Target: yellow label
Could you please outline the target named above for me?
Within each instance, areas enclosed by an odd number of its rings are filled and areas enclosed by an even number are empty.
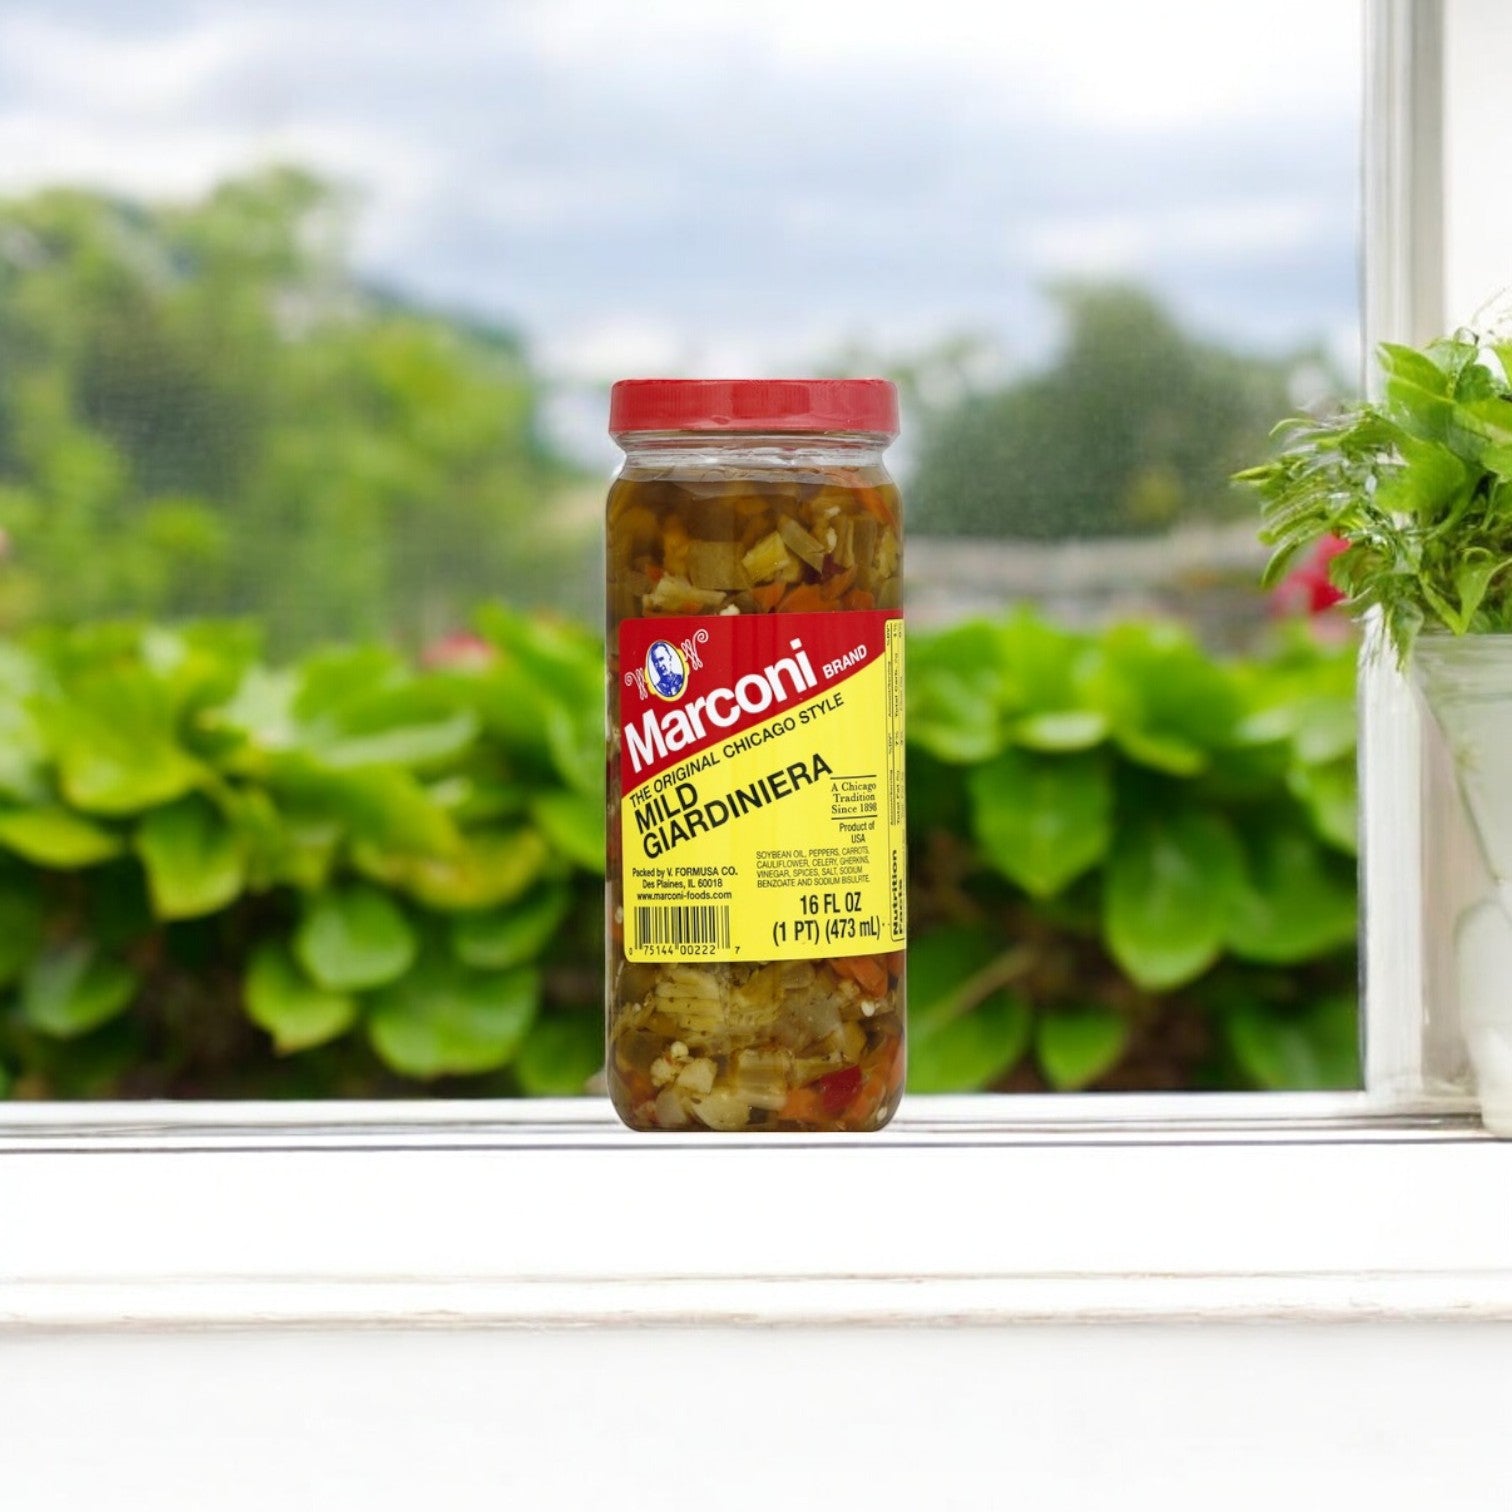
[[[690,660],[652,647],[668,646],[645,621],[638,624],[632,656],[645,645],[650,677],[677,691],[685,716],[666,711],[654,685],[644,705],[625,709],[621,729],[635,760],[661,765],[639,781],[628,766],[621,816],[625,956],[632,961],[800,959],[881,953],[904,947],[906,926],[902,620],[894,614],[866,613],[767,617],[763,633],[785,637],[775,651],[760,652],[728,639],[735,631],[703,619],[711,635],[698,642],[679,624]],[[739,709],[767,697],[772,692],[770,718],[739,720]],[[795,672],[786,678],[758,660],[764,653]],[[687,733],[688,755],[675,744]]]

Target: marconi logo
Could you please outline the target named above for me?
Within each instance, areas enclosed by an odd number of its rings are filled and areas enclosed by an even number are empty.
[[[653,642],[647,650],[644,669],[646,684],[655,696],[670,703],[680,698],[686,687],[688,679],[688,667],[682,652],[670,641],[660,639]]]
[[[721,686],[681,707],[658,713],[648,708],[639,724],[627,723],[624,728],[625,747],[635,774],[655,762],[740,722],[743,716],[758,716],[816,688],[818,680],[800,639],[790,640],[791,656],[777,658],[757,672],[744,675],[731,686]],[[679,696],[687,681],[687,668],[677,648],[665,641],[654,642],[648,649],[646,660],[647,683],[660,699],[670,702]],[[661,647],[671,655],[662,665],[677,672],[676,693],[663,692],[657,681],[656,656]]]

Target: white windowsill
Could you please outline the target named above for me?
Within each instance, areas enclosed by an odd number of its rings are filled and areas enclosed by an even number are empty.
[[[1362,1095],[1195,1097],[914,1099],[883,1136],[798,1139],[630,1136],[597,1101],[471,1105],[10,1107],[0,1137],[0,1330],[194,1329],[226,1327],[524,1327],[782,1323],[979,1325],[1026,1321],[1241,1319],[1512,1320],[1512,1151],[1460,1119],[1382,1117]]]

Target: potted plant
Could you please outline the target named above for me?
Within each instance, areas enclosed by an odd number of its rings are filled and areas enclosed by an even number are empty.
[[[1276,582],[1301,555],[1330,550],[1329,574],[1355,612],[1378,614],[1387,643],[1410,678],[1449,754],[1459,798],[1489,879],[1471,899],[1453,905],[1450,979],[1485,1121],[1494,1132],[1512,1135],[1512,571],[1512,360],[1512,343],[1470,331],[1417,348],[1385,344],[1379,353],[1385,379],[1381,400],[1357,403],[1330,418],[1299,418],[1282,425],[1283,448],[1275,459],[1238,476],[1261,494],[1264,540],[1276,549],[1266,575]],[[1425,810],[1425,842],[1436,844],[1434,814]]]

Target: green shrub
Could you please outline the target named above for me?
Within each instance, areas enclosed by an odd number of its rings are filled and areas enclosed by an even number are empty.
[[[1173,626],[1130,624],[1093,636],[1070,634],[1027,615],[911,637],[908,669],[913,905],[909,992],[911,1088],[936,1091],[985,1086],[1329,1086],[1355,1083],[1354,673],[1351,649],[1325,650],[1298,635],[1267,660],[1218,664]]]
[[[577,628],[492,610],[424,669],[381,647],[336,648],[275,669],[245,626],[89,626],[0,645],[0,1077],[15,1096],[376,1096],[424,1091],[492,1095],[577,1091],[599,1063],[601,1039],[602,663],[598,642]],[[1352,663],[1298,643],[1264,663],[1216,666],[1173,630],[1130,625],[1090,639],[1024,617],[913,637],[909,656],[915,921],[911,998],[915,1088],[1150,1083],[1323,1085],[1353,1077]]]
[[[0,1058],[18,1095],[344,1096],[393,1093],[459,1076],[476,1092],[576,1091],[599,1063],[602,834],[602,655],[595,639],[572,627],[485,611],[479,639],[452,643],[443,664],[420,670],[378,646],[326,650],[283,670],[264,666],[245,627],[209,623],[181,630],[100,625],[32,638],[0,655],[0,915],[0,973],[8,998],[0,1023]]]

